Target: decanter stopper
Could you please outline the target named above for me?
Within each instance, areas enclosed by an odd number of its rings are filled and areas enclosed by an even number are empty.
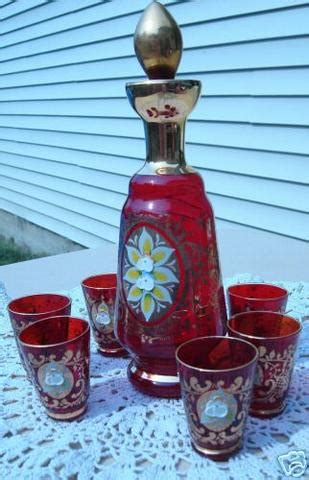
[[[136,55],[142,67],[150,79],[174,79],[181,58],[182,52],[182,39],[181,32],[175,20],[160,2],[153,1],[145,10],[139,21],[135,31],[134,44]]]

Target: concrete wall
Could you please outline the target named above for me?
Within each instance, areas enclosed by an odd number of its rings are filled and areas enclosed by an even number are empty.
[[[30,250],[34,254],[46,254],[50,255],[74,251],[83,249],[84,247],[72,241],[43,228],[15,215],[0,209],[0,232],[3,237],[7,239],[12,239],[16,245]]]

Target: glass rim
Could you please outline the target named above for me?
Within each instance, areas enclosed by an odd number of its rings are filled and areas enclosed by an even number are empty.
[[[67,344],[67,343],[74,342],[90,331],[90,326],[88,322],[84,319],[79,317],[75,317],[70,315],[61,315],[57,316],[49,317],[41,319],[26,326],[17,336],[19,344],[28,347],[41,349],[46,348],[56,347]],[[26,330],[40,323],[56,319],[60,319],[61,318],[69,319],[73,320],[77,320],[83,322],[86,326],[85,330],[75,337],[71,339],[60,342],[49,344],[40,344],[40,345],[28,343],[21,340],[20,337]]]
[[[171,78],[169,79],[151,79],[147,78],[146,80],[136,81],[138,82],[130,81],[125,83],[126,87],[137,87],[141,85],[164,85],[162,84],[176,85],[180,83],[184,83],[193,84],[193,86],[201,84],[201,81],[196,79]]]
[[[278,286],[270,283],[254,282],[248,282],[246,283],[233,284],[227,287],[228,296],[229,295],[238,298],[264,302],[267,301],[275,301],[284,298],[289,295],[289,291],[283,287]],[[281,290],[286,293],[283,293],[282,295],[274,297],[266,298],[248,297],[247,295],[243,295],[231,292],[230,293],[230,288],[234,287],[245,286],[253,286],[253,285],[274,287]]]
[[[301,332],[302,328],[302,323],[296,318],[291,316],[284,313],[268,311],[260,310],[255,311],[241,312],[233,315],[228,319],[227,324],[227,328],[232,332],[243,336],[249,339],[263,340],[264,341],[270,340],[270,341],[274,340],[285,339],[297,335]],[[231,320],[236,317],[240,317],[248,314],[254,316],[254,314],[262,314],[273,315],[276,317],[280,316],[286,317],[292,320],[298,324],[298,328],[296,331],[286,335],[278,336],[260,336],[243,333],[230,326]]]
[[[179,345],[176,350],[175,353],[176,360],[181,364],[194,370],[202,372],[221,373],[239,370],[246,367],[258,360],[258,351],[255,345],[246,340],[235,337],[223,336],[217,336],[214,335],[210,336],[197,337],[189,340]],[[250,361],[239,366],[226,369],[215,369],[196,367],[185,362],[179,358],[179,350],[184,346],[190,343],[193,343],[198,340],[213,339],[211,338],[226,340],[230,341],[230,340],[246,344],[251,348],[252,348],[255,353],[254,357]]]
[[[117,273],[113,272],[109,272],[111,273],[105,273],[92,275],[85,278],[81,281],[81,284],[83,288],[94,290],[110,290],[117,289]],[[110,275],[115,275],[116,277],[116,286],[109,287],[105,286],[101,287],[96,287],[88,285],[85,284],[86,281],[99,277],[108,276],[112,276]]]
[[[25,316],[36,316],[40,315],[45,314],[47,315],[57,311],[66,307],[72,304],[72,299],[68,295],[55,293],[36,293],[32,295],[27,295],[15,298],[10,301],[7,306],[7,310],[12,313],[15,314]],[[38,297],[41,296],[46,296],[51,297],[51,296],[64,298],[68,302],[64,305],[55,309],[47,311],[33,313],[29,313],[25,312],[25,313],[14,310],[11,308],[11,304],[31,297]],[[40,319],[37,321],[39,321],[44,319]]]

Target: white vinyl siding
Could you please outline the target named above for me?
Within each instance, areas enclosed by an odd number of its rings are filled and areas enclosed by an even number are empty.
[[[146,79],[133,51],[133,32],[147,0],[124,1],[66,0],[22,0],[14,1],[0,1],[0,208],[19,216],[88,247],[98,246],[104,241],[117,242],[120,211],[125,200],[131,175],[141,167],[145,154],[143,125],[130,106],[125,94],[125,82]],[[243,225],[302,240],[309,240],[309,2],[292,0],[214,0],[170,1],[164,0],[181,27],[185,47],[178,77],[200,79],[203,83],[202,96],[187,125],[186,138],[186,155],[188,163],[196,167],[202,175],[219,224]]]

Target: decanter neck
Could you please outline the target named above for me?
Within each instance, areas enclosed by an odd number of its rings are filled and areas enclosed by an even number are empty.
[[[184,150],[184,136],[185,122],[181,123],[152,123],[144,122],[146,142],[146,162],[149,163],[153,162],[156,163],[160,162],[169,165],[178,165],[183,166],[186,164]]]
[[[145,129],[146,139],[146,148],[147,152],[146,159],[146,171],[150,170],[149,165],[161,173],[165,173],[177,170],[182,171],[182,168],[187,171],[184,153],[184,135],[185,125],[187,117],[194,107],[198,99],[201,87],[201,82],[194,80],[150,80],[145,82],[133,83],[128,83],[126,86],[127,95],[132,106],[143,120]]]

